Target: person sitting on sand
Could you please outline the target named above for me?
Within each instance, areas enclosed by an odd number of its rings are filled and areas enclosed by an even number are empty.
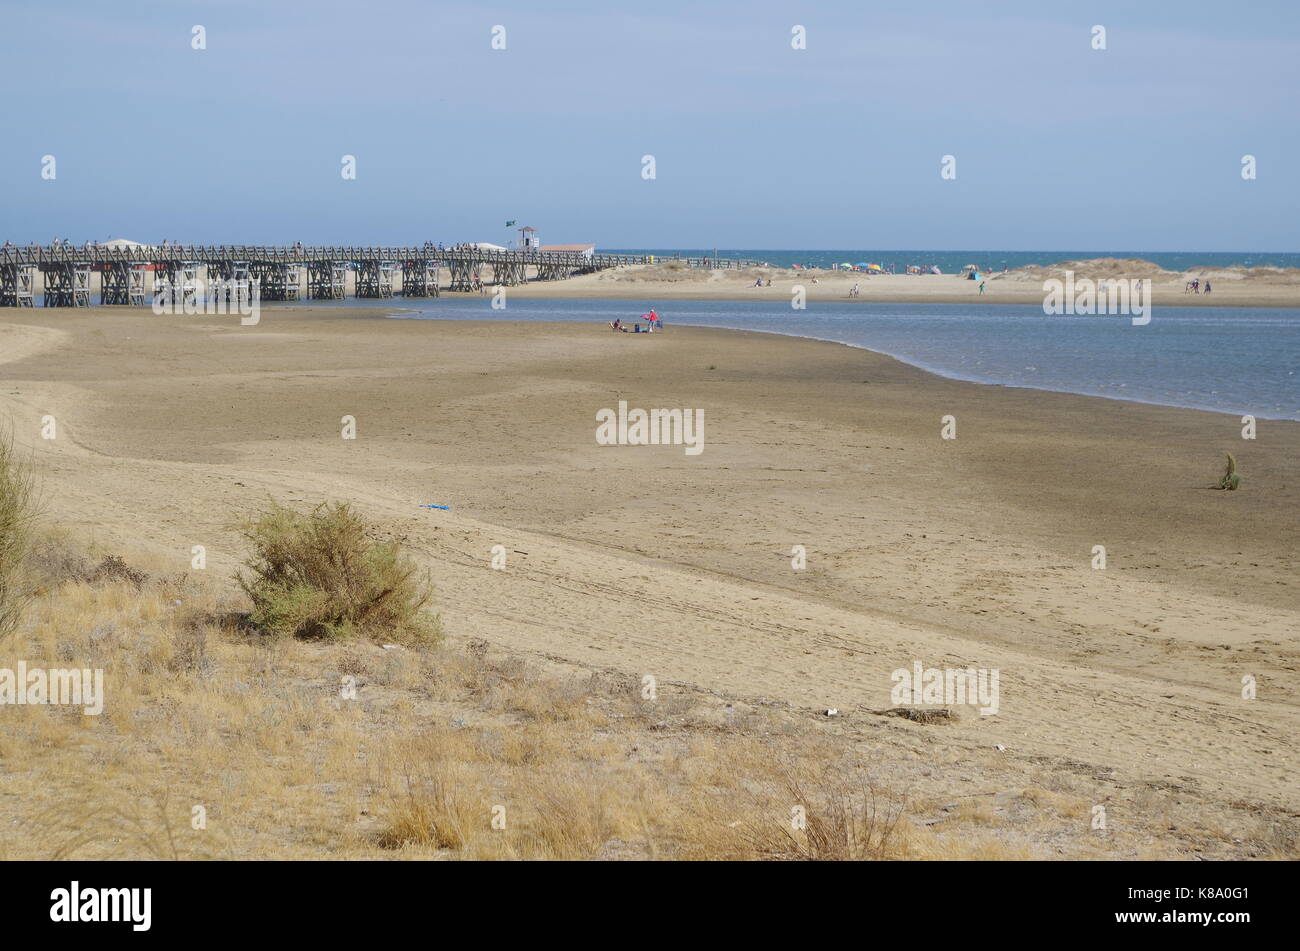
[[[622,329],[622,325],[621,318],[617,318],[608,324],[613,331],[619,331]]]

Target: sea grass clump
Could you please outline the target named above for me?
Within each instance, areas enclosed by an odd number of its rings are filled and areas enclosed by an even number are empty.
[[[1218,483],[1217,488],[1225,490],[1236,490],[1240,483],[1240,475],[1237,471],[1235,457],[1230,453],[1226,453],[1226,468],[1224,473]]]

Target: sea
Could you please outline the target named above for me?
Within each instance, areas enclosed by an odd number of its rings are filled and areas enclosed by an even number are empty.
[[[880,264],[901,273],[911,264],[926,269],[936,265],[943,273],[955,274],[972,263],[983,271],[998,271],[1033,265],[1051,265],[1063,262],[1107,257],[1124,259],[1133,258],[1148,260],[1166,270],[1182,271],[1198,267],[1221,268],[1237,266],[1248,267],[1300,267],[1300,252],[1192,252],[1108,251],[910,250],[834,250],[713,249],[709,248],[677,249],[619,249],[598,247],[600,253],[651,255],[661,258],[710,256],[764,262],[784,269],[796,264],[809,267],[828,268],[837,264]]]

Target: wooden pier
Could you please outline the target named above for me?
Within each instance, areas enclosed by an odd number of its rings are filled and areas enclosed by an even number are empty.
[[[649,256],[483,248],[471,245],[449,247],[251,246],[168,245],[164,247],[107,247],[95,246],[11,246],[0,249],[0,306],[34,306],[37,271],[41,274],[45,307],[86,307],[92,304],[92,274],[99,274],[101,305],[146,306],[151,296],[146,275],[152,275],[152,296],[165,293],[178,305],[200,294],[199,268],[206,269],[208,286],[218,280],[221,294],[257,294],[262,301],[297,301],[305,290],[307,299],[344,299],[349,272],[355,274],[355,297],[386,298],[396,295],[394,275],[400,270],[403,297],[437,297],[441,291],[440,270],[448,269],[448,291],[467,292],[489,285],[514,286],[533,280],[555,280],[621,266],[678,262],[694,269],[730,269],[761,266],[760,262],[721,258],[666,258]]]

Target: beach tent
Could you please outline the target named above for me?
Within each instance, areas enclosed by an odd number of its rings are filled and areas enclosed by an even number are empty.
[[[869,264],[867,266],[868,270],[875,271],[882,271],[882,266],[878,264]]]

